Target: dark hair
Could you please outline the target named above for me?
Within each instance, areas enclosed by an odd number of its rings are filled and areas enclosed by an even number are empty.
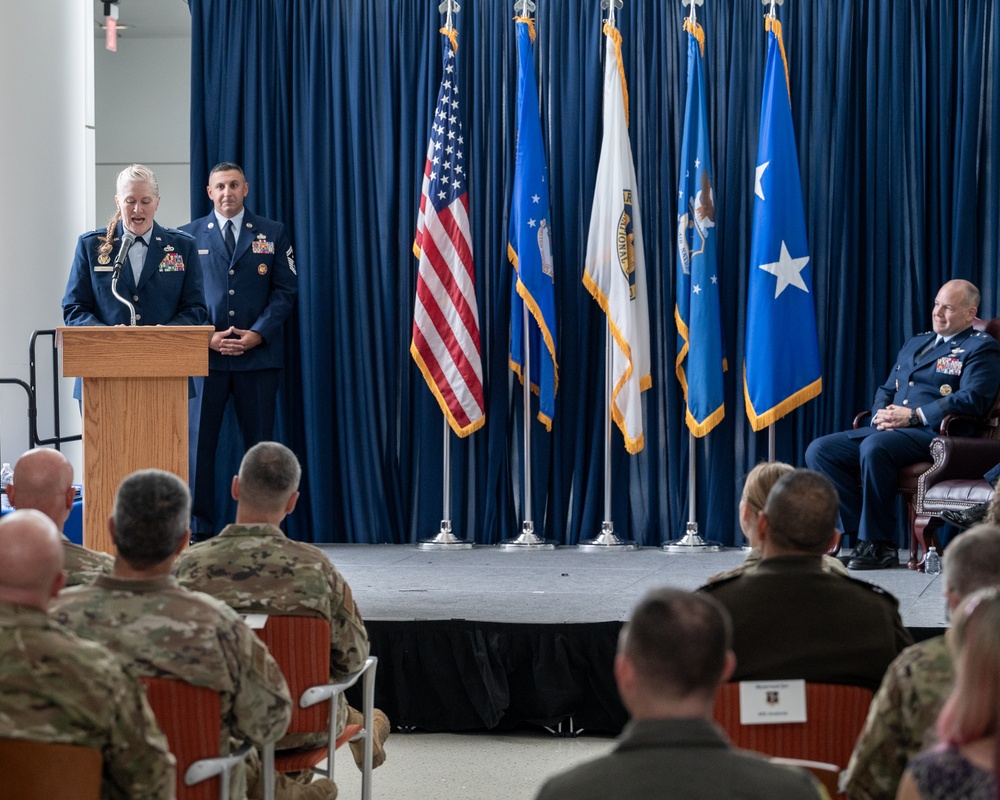
[[[722,679],[726,656],[731,647],[731,621],[728,613],[721,604],[709,595],[665,587],[648,592],[635,608],[630,619],[623,628],[619,640],[619,651],[632,662],[643,683],[655,692],[674,698],[697,694],[713,694]]]
[[[288,448],[280,443],[267,441],[258,443],[248,450],[241,464],[239,474],[239,490],[240,502],[244,502],[253,508],[272,511],[285,504],[292,493],[298,489],[301,476],[301,467],[294,453]]]
[[[837,525],[839,509],[839,500],[835,487],[826,476],[808,469],[797,469],[778,480],[769,493],[763,512],[767,520],[768,535],[776,545],[784,549],[819,554],[826,552]]]
[[[240,165],[234,162],[224,162],[217,163],[210,171],[210,175],[223,171],[239,171],[245,178],[245,173]]]
[[[134,473],[125,478],[119,486],[113,512],[115,529],[114,540],[119,556],[135,569],[147,569],[161,563],[175,553],[189,530],[190,514],[190,496],[187,485],[176,475],[160,470],[150,469]]]

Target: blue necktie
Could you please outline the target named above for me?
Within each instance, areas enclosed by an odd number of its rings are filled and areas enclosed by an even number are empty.
[[[230,259],[233,257],[235,246],[234,225],[232,220],[228,220],[225,226],[224,240]]]

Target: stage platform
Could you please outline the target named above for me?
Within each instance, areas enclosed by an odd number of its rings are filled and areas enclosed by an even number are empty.
[[[525,722],[553,727],[595,729],[616,733],[625,721],[610,671],[620,625],[645,590],[665,585],[695,590],[712,574],[739,564],[745,554],[737,548],[714,553],[668,554],[655,547],[634,551],[584,552],[572,547],[530,552],[509,552],[486,546],[446,552],[421,550],[410,545],[323,545],[323,549],[347,579],[367,624],[374,654],[380,656],[376,700],[397,727],[437,731],[508,729]],[[907,570],[903,561],[899,568],[858,573],[855,577],[877,584],[898,597],[903,621],[917,640],[939,633],[946,625],[941,578]],[[832,616],[850,617],[850,609],[838,609]]]

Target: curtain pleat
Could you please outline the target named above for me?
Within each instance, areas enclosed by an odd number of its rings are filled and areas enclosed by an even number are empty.
[[[210,166],[223,159],[242,162],[251,187],[249,207],[290,225],[299,273],[299,302],[290,322],[276,436],[294,447],[304,465],[303,497],[289,524],[293,537],[320,542],[408,543],[437,533],[442,515],[444,422],[409,353],[416,266],[411,250],[431,114],[441,75],[438,3],[414,0],[192,0],[192,216],[210,208],[203,188]],[[1000,24],[994,0],[814,0],[781,6],[810,249],[824,383],[824,393],[776,425],[777,457],[797,464],[812,437],[847,426],[857,409],[867,408],[905,337],[928,328],[931,302],[941,282],[956,276],[973,280],[983,288],[982,316],[998,314]],[[536,68],[550,177],[560,377],[552,434],[532,422],[532,517],[538,534],[569,545],[597,534],[604,516],[604,318],[580,283],[601,137],[603,58],[600,3],[595,0],[537,0]],[[519,535],[524,514],[521,388],[507,367],[511,269],[506,256],[507,211],[513,179],[516,54],[510,0],[465,0],[455,20],[487,407],[486,427],[466,439],[448,438],[451,466],[450,514],[456,534],[484,544]],[[619,15],[646,250],[652,335],[653,389],[645,394],[645,450],[628,457],[615,430],[612,454],[612,516],[616,533],[650,546],[680,535],[688,518],[688,439],[680,388],[673,372],[678,340],[673,319],[677,175],[686,73],[682,6],[653,0],[627,0]],[[726,417],[695,449],[699,532],[727,544],[741,542],[735,517],[743,474],[767,454],[767,435],[752,433],[743,410],[742,367],[755,158],[766,41],[760,0],[711,0],[697,10],[706,34],[706,65],[726,353]],[[221,444],[218,506],[231,519],[225,491],[240,456],[235,425],[229,422]]]

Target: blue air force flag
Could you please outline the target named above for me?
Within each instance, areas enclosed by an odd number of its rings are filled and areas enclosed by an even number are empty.
[[[532,19],[517,17],[518,75],[516,105],[516,154],[513,191],[509,220],[508,258],[514,268],[511,287],[511,316],[510,365],[523,382],[528,377],[532,390],[539,396],[538,419],[551,431],[558,379],[554,285],[554,269],[551,245],[551,220],[547,182],[547,172],[534,71],[532,42],[534,37]],[[527,340],[530,376],[524,376],[525,336],[524,310],[528,311]]]
[[[809,254],[798,165],[780,23],[768,19],[768,41],[755,180],[755,199],[751,246],[744,373],[744,387],[747,413],[753,430],[760,431],[821,392],[822,387]]]
[[[628,131],[627,105],[628,97],[620,55],[621,34],[611,24],[605,24],[606,50],[603,101],[604,107],[603,134],[589,232],[583,283],[605,313],[614,343],[612,350],[612,417],[622,433],[627,451],[637,454],[644,446],[641,392],[651,387],[648,305],[638,191]]]
[[[686,424],[695,437],[704,436],[722,420],[725,414],[724,403],[723,374],[726,369],[722,336],[720,293],[716,251],[716,206],[712,176],[702,61],[705,34],[696,22],[686,19],[683,27],[688,33],[688,80],[679,171],[677,241],[678,254],[675,316],[678,332],[678,351],[675,368],[686,399]]]

